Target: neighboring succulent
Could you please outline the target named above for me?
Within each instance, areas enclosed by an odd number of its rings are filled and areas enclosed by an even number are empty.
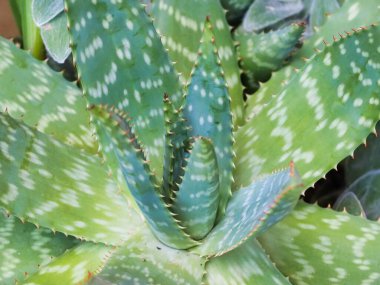
[[[0,284],[7,284],[87,284],[223,284],[369,284],[380,281],[379,258],[376,249],[380,240],[380,224],[361,218],[300,203],[290,216],[302,192],[353,151],[374,128],[380,117],[380,28],[374,25],[356,30],[320,50],[272,96],[266,97],[256,116],[246,121],[238,65],[231,36],[219,2],[165,0],[155,1],[151,9],[155,21],[150,20],[139,0],[65,0],[65,9],[73,54],[79,78],[78,87],[5,39],[0,39],[0,186],[0,206],[5,212],[0,217]],[[361,15],[367,7],[355,7],[356,16]],[[156,32],[155,25],[159,28],[163,41]],[[34,5],[48,2],[35,0]],[[175,70],[183,73],[179,79]]]

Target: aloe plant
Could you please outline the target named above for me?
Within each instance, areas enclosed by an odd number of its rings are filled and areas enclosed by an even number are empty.
[[[4,39],[0,39],[0,107],[0,206],[4,214],[0,216],[0,284],[11,284],[140,284],[343,284],[354,280],[355,284],[370,284],[379,281],[379,259],[375,250],[380,239],[380,224],[359,217],[298,203],[300,194],[356,148],[374,128],[379,118],[379,88],[380,28],[374,25],[359,29],[345,35],[313,55],[277,94],[268,98],[255,117],[242,121],[244,109],[241,82],[234,80],[239,73],[235,51],[219,2],[191,1],[194,11],[188,11],[188,1],[160,0],[151,7],[155,20],[151,19],[138,0],[65,0],[64,15],[60,7],[47,22],[59,16],[67,25],[78,76],[78,85],[67,81],[61,75]],[[199,41],[195,52],[190,37]],[[187,47],[176,54],[175,46]],[[195,53],[195,61],[190,68],[189,60]],[[159,27],[163,42],[154,27]],[[34,5],[48,2],[35,0]]]

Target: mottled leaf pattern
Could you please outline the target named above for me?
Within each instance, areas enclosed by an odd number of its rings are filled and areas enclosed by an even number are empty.
[[[206,285],[270,285],[289,285],[291,284],[278,270],[272,263],[256,240],[251,238],[246,242],[233,251],[229,252],[222,256],[211,259],[206,265]]]
[[[181,80],[186,85],[190,78],[194,63],[197,58],[197,52],[199,49],[199,44],[203,33],[205,20],[208,17],[214,28],[215,39],[215,43],[221,63],[221,67],[225,75],[231,100],[231,107],[234,119],[234,126],[243,124],[244,110],[242,91],[242,86],[240,80],[240,75],[236,59],[236,55],[229,28],[225,18],[225,14],[218,0],[209,1],[201,0],[159,0],[154,2],[152,12],[155,24],[162,36],[162,41],[167,48],[171,59],[176,62],[175,67],[178,72],[182,74]]]
[[[291,283],[296,285],[319,284],[347,284],[374,285],[380,283],[380,261],[377,249],[380,241],[380,224],[366,220],[360,217],[351,216],[343,213],[335,212],[329,209],[323,209],[302,203],[284,220],[262,235],[259,239],[264,248],[281,271],[290,278]]]
[[[233,156],[232,149],[233,140],[232,135],[232,119],[230,107],[230,99],[223,75],[214,41],[213,30],[209,22],[207,22],[199,52],[199,57],[192,75],[190,84],[187,89],[187,93],[184,111],[184,116],[191,128],[190,133],[191,136],[201,136],[212,139],[211,140],[215,149],[219,171],[219,184],[220,200],[218,214],[218,219],[222,216],[228,201],[231,196],[231,187],[232,179],[231,172],[233,168],[232,159]]]
[[[109,256],[113,252],[113,248],[101,244],[83,243],[68,251],[47,265],[42,267],[37,273],[33,275],[24,282],[23,285],[36,285],[59,284],[71,285],[86,284],[95,275],[100,271],[107,260]]]
[[[295,15],[299,13],[303,10],[304,6],[302,0],[256,0],[250,7],[244,18],[242,25],[245,31],[252,32],[252,31],[257,32],[261,31],[266,28],[268,28],[280,22],[285,19]]]
[[[304,64],[304,59],[310,57],[315,53],[315,49],[324,49],[324,40],[331,42],[334,38],[338,38],[340,34],[345,36],[345,31],[350,32],[352,28],[357,28],[364,25],[370,25],[380,20],[380,7],[377,0],[360,1],[354,0],[346,0],[343,6],[332,16],[328,18],[325,24],[319,28],[318,32],[308,39],[303,45],[301,49],[297,52],[292,60],[292,64],[286,68],[281,69],[279,72],[274,73],[269,81],[261,86],[260,90],[254,96],[250,96],[247,102],[246,114],[250,117],[254,113],[258,113],[272,98],[281,93],[282,90],[295,72],[294,69],[301,68]]]
[[[67,144],[84,149],[91,153],[95,153],[97,149],[97,145],[91,135],[89,124],[89,115],[86,111],[86,103],[79,89],[73,84],[68,82],[58,73],[53,72],[47,65],[35,59],[29,54],[19,49],[10,42],[0,37],[0,111],[2,112],[6,111],[14,118],[21,119],[27,124],[35,127],[40,131],[53,136],[57,139]]]
[[[282,219],[292,210],[296,203],[303,188],[298,176],[292,165],[289,169],[285,170],[261,179],[253,183],[249,186],[234,193],[228,205],[225,215],[204,240],[200,246],[193,250],[202,255],[221,255],[235,248],[252,236],[257,236]]]
[[[105,104],[116,107],[125,112],[132,118],[136,133],[139,137],[151,166],[157,175],[157,179],[161,179],[163,170],[163,156],[165,131],[163,113],[163,103],[164,93],[168,94],[177,108],[180,103],[181,95],[178,80],[160,40],[143,8],[138,0],[120,1],[103,0],[91,1],[81,1],[67,0],[66,3],[72,40],[75,44],[73,48],[83,88],[89,102],[93,104]]]
[[[116,160],[117,166],[121,171],[136,202],[154,233],[161,241],[170,246],[178,248],[187,248],[198,244],[190,238],[180,227],[173,215],[169,210],[169,206],[164,203],[159,192],[159,186],[155,177],[151,172],[145,158],[144,153],[126,118],[116,110],[110,110],[105,107],[94,107],[93,111],[101,145],[105,148],[105,153],[114,157],[113,162]]]
[[[108,177],[98,158],[90,156],[74,148],[69,147],[3,114],[0,114],[0,206],[20,218],[45,227],[81,238],[113,244],[125,239],[141,221],[122,196],[116,193],[116,186]]]
[[[60,233],[55,234],[50,230],[43,228],[36,228],[36,226],[27,222],[23,223],[18,219],[13,216],[7,217],[0,211],[0,283],[4,285],[11,285],[15,284],[15,280],[20,281],[35,273],[40,267],[45,265],[52,261],[52,259],[62,254],[65,250],[74,246],[77,242],[73,237],[66,237]]]
[[[192,145],[191,151],[185,171],[185,174],[179,187],[179,190],[174,201],[173,210],[178,216],[177,218],[181,221],[181,225],[185,227],[187,232],[196,240],[203,239],[214,225],[219,203],[219,175],[216,157],[212,143],[203,138],[197,138]]]
[[[235,31],[235,40],[239,42],[238,52],[241,62],[242,69],[257,80],[262,81],[267,80],[272,72],[283,66],[285,60],[295,48],[295,47],[304,31],[304,25],[300,24],[292,24],[280,29],[266,33],[256,34],[252,32],[247,32],[240,28]]]
[[[91,285],[114,284],[141,284],[164,285],[175,285],[179,284],[188,285],[200,285],[203,274],[205,261],[198,256],[188,252],[170,248],[162,244],[156,240],[149,231],[143,231],[127,241],[127,243],[116,249],[103,270],[90,283]]]
[[[278,96],[263,108],[261,112],[237,132],[235,149],[237,153],[235,177],[236,181],[236,186],[249,184],[256,175],[268,173],[274,168],[287,163],[291,158],[295,162],[307,187],[314,183],[341,160],[352,152],[374,128],[379,117],[380,89],[380,63],[379,58],[380,36],[380,27],[371,27],[366,30],[354,33],[339,41],[335,42],[311,59],[305,67],[295,76]]]

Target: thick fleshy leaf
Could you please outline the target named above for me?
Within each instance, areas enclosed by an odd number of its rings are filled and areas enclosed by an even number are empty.
[[[90,104],[105,104],[116,107],[125,112],[131,117],[137,134],[144,148],[152,169],[157,175],[158,180],[162,179],[163,165],[164,138],[165,132],[163,112],[163,98],[165,93],[169,95],[175,106],[179,107],[182,96],[180,92],[178,80],[158,35],[157,35],[153,26],[139,0],[119,1],[104,0],[92,1],[72,1],[66,0],[71,37],[74,43],[73,50],[84,91]]]
[[[234,126],[242,124],[244,115],[243,91],[240,79],[240,73],[237,63],[237,59],[229,27],[225,18],[225,13],[219,1],[217,0],[210,1],[198,0],[160,0],[154,1],[152,13],[155,18],[155,24],[162,36],[162,40],[164,44],[168,49],[171,59],[176,62],[175,67],[178,72],[182,74],[181,79],[185,85],[191,78],[192,69],[197,58],[197,53],[204,29],[205,19],[208,17],[214,28],[215,40],[215,44],[218,50],[222,70],[224,72],[231,100],[231,107],[234,119]]]
[[[295,48],[301,37],[304,30],[304,25],[298,24],[294,24],[284,27],[284,28],[266,33],[256,34],[252,32],[247,32],[240,28],[235,31],[235,40],[239,42],[238,53],[241,60],[241,66],[243,70],[253,76],[257,80],[262,81],[267,80],[272,72],[282,67],[286,59]]]
[[[259,243],[254,239],[249,239],[248,241],[232,251],[225,254],[225,255],[211,259],[206,265],[206,285],[267,285],[271,284],[276,285],[289,285],[291,284],[278,270],[264,252]]]
[[[64,10],[64,0],[32,0],[32,9],[33,19],[37,26],[40,27],[54,19],[54,18]]]
[[[60,141],[93,153],[97,152],[97,145],[91,134],[89,126],[89,115],[86,111],[86,103],[79,89],[72,83],[66,81],[60,74],[53,71],[45,64],[35,59],[29,54],[21,50],[5,39],[0,38],[0,56],[1,60],[0,67],[0,111],[6,111],[14,118],[21,119],[27,124],[35,127],[40,131],[53,136]]]
[[[301,12],[304,8],[302,0],[256,0],[250,7],[244,18],[242,25],[245,31],[250,32],[258,32],[270,27],[284,20]]]
[[[380,263],[378,251],[378,247],[380,240],[380,224],[346,214],[301,203],[288,217],[265,233],[259,239],[264,248],[283,274],[289,276],[291,283],[296,285],[313,284],[378,284],[380,280]]]
[[[303,188],[298,176],[292,165],[289,169],[285,170],[269,176],[253,183],[249,186],[234,193],[228,205],[225,215],[222,219],[213,229],[203,241],[201,245],[193,250],[202,255],[221,255],[235,248],[240,245],[250,237],[257,236],[282,219],[292,210],[296,203]]]
[[[132,129],[128,120],[120,111],[108,109],[107,107],[93,107],[94,120],[98,131],[100,143],[104,149],[107,157],[111,159],[111,170],[115,170],[112,166],[119,167],[136,202],[154,233],[160,241],[170,246],[181,249],[190,247],[197,244],[182,230],[165,203],[161,198],[160,192],[160,188],[154,175],[150,170],[143,151]]]
[[[84,239],[115,244],[126,238],[141,221],[122,196],[116,193],[116,185],[109,178],[98,157],[92,157],[81,151],[63,144],[1,113],[0,116],[0,206],[18,217],[39,225]]]
[[[162,192],[163,197],[167,203],[171,203],[174,196],[174,192],[179,190],[177,185],[183,175],[183,167],[185,162],[186,152],[188,148],[189,140],[189,127],[183,116],[183,108],[176,109],[168,97],[165,95],[164,102],[164,111],[166,132],[165,137],[164,170]]]
[[[241,21],[245,13],[251,4],[254,0],[220,0],[221,3],[224,8],[228,11],[226,15],[227,19],[230,23],[235,24]]]
[[[364,217],[366,216],[361,204],[357,196],[352,192],[344,192],[337,200],[334,205],[334,209],[338,211],[346,211],[351,214],[354,215],[358,216],[362,215]]]
[[[27,222],[23,223],[18,219],[12,216],[7,217],[0,211],[0,283],[4,285],[13,285],[16,281],[22,281],[27,277],[35,273],[40,267],[45,265],[52,261],[52,259],[62,254],[65,250],[74,246],[78,242],[73,238],[67,237],[60,233],[55,234],[51,231],[44,228],[36,228],[36,226]]]
[[[295,55],[292,60],[292,64],[286,68],[281,69],[279,72],[274,73],[269,81],[261,86],[259,90],[254,96],[250,96],[247,101],[246,116],[251,116],[260,112],[264,106],[276,96],[280,94],[284,87],[295,73],[293,69],[300,68],[305,64],[304,59],[309,58],[315,53],[315,49],[322,49],[325,47],[323,41],[330,41],[342,34],[346,31],[350,32],[352,28],[370,25],[380,20],[380,7],[377,0],[360,1],[354,0],[346,0],[343,6],[333,15],[327,19],[325,25],[319,28],[317,33],[305,41],[301,49]]]
[[[232,131],[232,120],[229,95],[226,86],[215,45],[213,31],[210,24],[207,22],[200,48],[198,60],[193,71],[191,81],[188,87],[184,111],[184,116],[191,128],[190,133],[191,136],[202,136],[211,139],[213,145],[215,149],[219,170],[220,198],[218,214],[218,219],[223,215],[228,201],[231,196],[232,170],[233,168],[232,160],[233,156],[232,147],[233,142]]]
[[[22,285],[36,285],[59,284],[71,285],[86,284],[95,275],[100,271],[109,257],[112,253],[114,249],[101,244],[95,244],[87,242],[79,245],[63,254],[47,265],[42,267],[39,271],[26,280]]]
[[[173,212],[177,214],[181,224],[192,237],[197,240],[202,239],[212,228],[215,222],[217,212],[219,203],[219,174],[216,156],[214,150],[212,143],[206,139],[202,138],[197,138],[192,145],[191,151],[182,181],[173,204]]]
[[[67,28],[67,20],[66,16],[64,12],[63,12],[49,22],[45,24],[41,27],[41,36],[44,42],[46,48],[48,52],[55,61],[59,63],[63,63],[70,54],[71,53],[70,42],[69,34]]]
[[[198,256],[188,252],[170,248],[162,244],[155,239],[149,231],[143,231],[127,241],[127,243],[118,248],[109,260],[104,268],[90,283],[91,285],[116,284],[122,285],[133,284],[175,285],[180,284],[197,285],[201,284],[204,268],[205,261]]]
[[[310,27],[313,28],[322,26],[325,23],[327,16],[335,12],[340,8],[340,3],[336,0],[311,0],[312,3],[309,10],[310,17],[309,22]]]
[[[331,169],[341,160],[352,152],[374,128],[379,116],[380,91],[379,87],[380,79],[380,70],[379,66],[380,28],[375,26],[354,33],[339,41],[335,42],[311,59],[289,83],[282,93],[264,107],[262,111],[237,132],[235,148],[237,154],[235,178],[236,186],[247,185],[258,175],[269,173],[273,168],[293,159],[299,170],[306,187],[310,186]]]

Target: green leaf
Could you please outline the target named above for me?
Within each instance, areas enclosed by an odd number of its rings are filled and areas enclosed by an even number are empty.
[[[130,123],[123,113],[117,110],[111,110],[106,107],[97,107],[93,107],[94,120],[98,131],[100,143],[104,149],[107,156],[111,158],[111,170],[120,168],[123,175],[133,196],[146,219],[152,230],[159,240],[168,245],[177,248],[187,248],[197,244],[181,229],[177,221],[169,210],[168,207],[161,198],[160,192],[160,188],[154,175],[150,170],[143,150],[139,144],[138,139],[134,134],[134,130],[130,127]]]
[[[301,12],[304,8],[302,0],[256,0],[250,7],[244,18],[242,25],[245,31],[250,32],[258,32],[270,27],[284,20]]]
[[[344,192],[338,199],[335,203],[334,205],[334,209],[338,211],[346,211],[351,214],[356,216],[360,216],[361,215],[366,218],[366,215],[358,198],[353,192]]]
[[[74,246],[78,242],[73,238],[69,238],[60,233],[54,234],[50,230],[43,228],[38,228],[34,225],[29,223],[23,223],[18,219],[12,216],[6,217],[1,210],[0,215],[0,280],[1,284],[15,284],[15,280],[20,281],[33,274],[42,266],[50,263],[52,259],[62,254],[65,250]]]
[[[164,102],[164,112],[166,132],[165,137],[164,169],[162,192],[163,197],[167,203],[171,203],[175,191],[179,190],[177,185],[183,175],[183,167],[189,142],[189,127],[183,116],[183,107],[176,109],[168,97],[165,95]]]
[[[380,224],[346,214],[301,203],[292,214],[265,233],[259,239],[264,248],[283,274],[289,276],[292,284],[378,284],[380,280],[379,268],[380,262],[377,249],[380,241]]]
[[[60,141],[85,150],[91,153],[96,153],[97,149],[97,145],[93,139],[89,125],[89,115],[86,109],[86,103],[79,89],[73,84],[65,80],[60,74],[53,71],[45,64],[35,59],[27,53],[19,49],[10,42],[0,37],[0,58],[2,58],[0,65],[0,105],[0,111],[6,111],[14,118],[21,119],[27,124],[35,127],[40,131],[53,136]]]
[[[325,24],[319,28],[317,33],[304,42],[303,46],[295,55],[290,66],[284,68],[278,72],[274,73],[269,81],[261,86],[260,90],[254,96],[250,96],[247,101],[246,116],[251,116],[260,112],[265,105],[275,97],[280,94],[283,88],[294,74],[294,69],[301,68],[304,64],[304,59],[310,57],[315,53],[315,49],[323,49],[324,45],[323,40],[330,41],[334,38],[338,38],[340,34],[345,35],[345,31],[350,32],[352,28],[370,25],[380,20],[380,7],[377,0],[360,1],[354,0],[346,0],[343,6],[332,16],[327,19]]]
[[[173,204],[173,211],[177,214],[181,224],[192,237],[197,240],[201,239],[207,235],[214,225],[218,208],[219,200],[219,172],[216,157],[212,143],[204,138],[196,138],[193,144],[184,175],[177,194]]]
[[[26,282],[22,285],[35,285],[58,284],[72,285],[85,284],[95,275],[101,270],[107,260],[113,249],[102,244],[83,243],[63,254],[47,265],[43,267],[35,274],[26,280]]]
[[[228,11],[226,15],[227,19],[229,23],[235,23],[233,24],[240,22],[245,13],[251,4],[254,0],[220,0],[221,3],[223,7],[224,8]]]
[[[232,250],[240,245],[250,237],[257,236],[282,219],[292,210],[296,203],[303,188],[298,176],[292,165],[289,169],[285,170],[264,178],[253,183],[249,186],[234,193],[229,203],[225,214],[221,221],[217,224],[204,240],[200,246],[193,250],[202,255],[221,255]]]
[[[265,106],[262,111],[237,132],[235,149],[237,153],[235,177],[236,181],[235,186],[248,185],[256,176],[271,172],[273,168],[281,166],[292,159],[300,172],[306,187],[310,186],[331,169],[341,160],[352,152],[374,128],[375,124],[379,118],[380,88],[379,90],[380,74],[377,62],[379,55],[378,50],[380,46],[380,28],[372,27],[364,30],[354,33],[326,48],[310,60],[307,65],[296,74],[283,91]]]
[[[84,239],[114,244],[128,237],[137,225],[141,225],[141,219],[131,208],[121,195],[117,194],[116,185],[109,179],[105,170],[97,157],[90,156],[83,152],[63,144],[1,113],[0,116],[0,206],[19,218],[39,225]]]
[[[71,53],[70,42],[69,34],[67,30],[67,20],[66,16],[64,12],[63,12],[49,22],[41,26],[41,36],[44,42],[46,48],[49,53],[55,61],[59,63],[63,63],[70,54]]]
[[[219,185],[220,199],[218,213],[218,219],[223,216],[228,201],[231,196],[232,171],[233,167],[232,161],[233,157],[232,146],[233,143],[232,130],[233,129],[229,94],[226,86],[215,45],[213,31],[209,22],[207,22],[199,52],[199,56],[193,72],[190,84],[188,87],[184,111],[184,116],[191,128],[190,133],[191,136],[201,136],[212,139],[211,140],[215,149],[219,171]]]
[[[278,270],[264,252],[259,243],[255,239],[251,238],[246,242],[232,251],[225,254],[225,255],[211,259],[206,265],[206,269],[207,275],[206,284],[211,285],[266,285],[270,284],[283,285],[289,285],[291,284]]]
[[[313,28],[322,26],[325,22],[327,17],[331,14],[336,12],[340,7],[340,5],[337,0],[312,0],[312,3],[309,10],[310,17],[309,21],[310,23],[310,27]]]
[[[304,24],[292,24],[280,29],[266,33],[256,34],[252,32],[247,32],[240,28],[237,29],[234,34],[235,40],[239,42],[238,51],[241,61],[241,66],[243,70],[251,75],[257,80],[262,81],[267,80],[272,72],[283,66],[285,59],[289,57],[291,53],[300,39],[304,31]]]
[[[181,75],[181,80],[186,86],[191,77],[192,69],[197,58],[197,53],[202,36],[203,38],[204,24],[207,17],[214,28],[215,40],[215,44],[218,51],[222,69],[225,75],[231,100],[231,107],[234,119],[234,126],[242,125],[244,116],[244,107],[239,69],[237,63],[237,59],[229,27],[225,18],[225,13],[219,1],[187,0],[159,0],[153,2],[152,12],[154,18],[154,23],[162,36],[162,40],[168,51],[171,59],[176,63],[175,68]]]
[[[135,131],[143,145],[152,170],[156,173],[158,179],[162,179],[163,165],[164,139],[165,132],[163,112],[163,98],[165,93],[169,95],[176,107],[180,106],[181,96],[178,80],[160,40],[152,24],[138,0],[121,1],[99,0],[94,4],[90,1],[66,1],[71,36],[74,43],[73,50],[83,88],[90,104],[105,104],[116,107],[125,112],[130,116],[135,127]]]
[[[205,261],[198,256],[188,252],[170,248],[162,244],[156,240],[149,231],[143,231],[136,235],[115,251],[102,271],[92,280],[91,285],[112,284],[153,284],[172,285],[183,284],[200,285],[203,274]]]
[[[64,10],[64,0],[32,0],[32,11],[33,19],[37,26],[40,27],[50,22]]]

